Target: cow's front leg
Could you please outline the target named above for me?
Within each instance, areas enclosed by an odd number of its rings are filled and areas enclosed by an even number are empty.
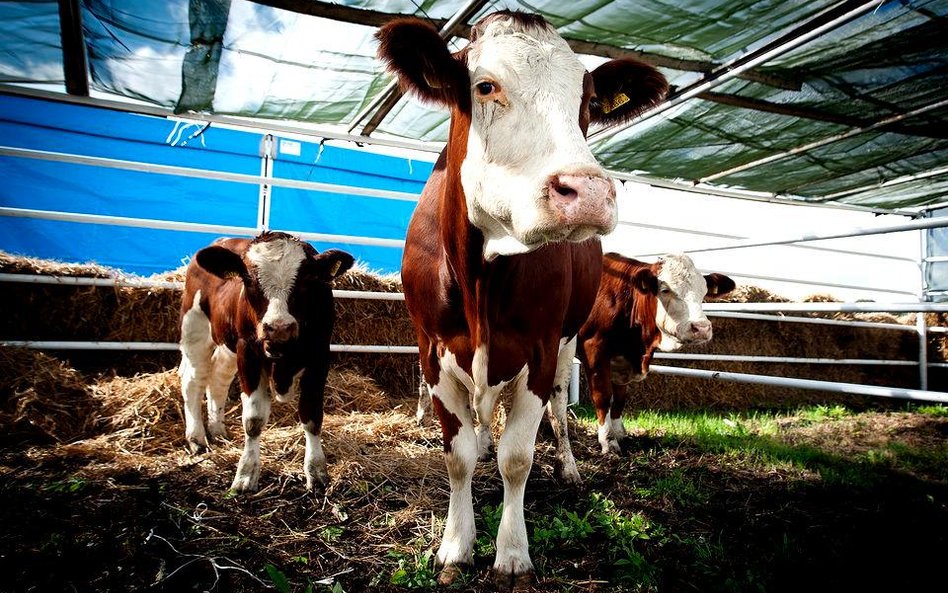
[[[438,579],[442,585],[451,584],[459,575],[463,566],[473,565],[473,545],[475,538],[475,529],[471,483],[477,456],[477,442],[473,428],[473,419],[470,408],[470,396],[467,390],[442,371],[439,382],[430,387],[432,395],[432,407],[440,422],[443,436],[444,455],[450,484],[450,496],[448,512],[440,546],[436,556],[437,565],[443,567]]]
[[[199,306],[201,292],[197,291],[194,297],[193,305],[182,317],[180,347],[182,358],[178,371],[181,382],[181,391],[184,405],[185,427],[185,435],[187,444],[191,453],[199,453],[206,449],[207,441],[202,408],[202,397],[208,384],[212,366],[212,353],[215,345],[212,340],[210,322]]]
[[[563,483],[576,486],[582,483],[571,448],[568,431],[567,404],[569,383],[573,360],[576,349],[576,338],[565,343],[559,354],[554,385],[547,407],[547,414],[556,439],[555,473]]]
[[[304,472],[307,490],[314,491],[318,487],[325,488],[329,482],[329,478],[326,457],[323,451],[320,437],[324,414],[324,392],[329,363],[308,367],[300,380],[299,417],[304,430],[306,445],[304,460]],[[325,357],[327,361],[330,353],[326,352]]]
[[[242,421],[245,433],[244,449],[238,464],[237,471],[231,488],[238,492],[256,491],[261,470],[260,459],[260,435],[269,418],[271,403],[266,377],[261,377],[256,389],[250,394],[242,393],[241,397],[243,406]]]
[[[498,445],[498,464],[504,483],[504,495],[503,510],[496,543],[497,551],[494,566],[495,579],[500,588],[509,589],[527,585],[531,578],[533,567],[529,552],[523,505],[526,482],[532,466],[537,430],[543,415],[544,404],[540,397],[521,385],[522,381],[518,381],[504,431]]]

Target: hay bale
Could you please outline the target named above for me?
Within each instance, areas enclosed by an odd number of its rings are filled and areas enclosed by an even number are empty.
[[[99,416],[99,405],[88,390],[86,377],[49,355],[27,349],[0,347],[0,433],[5,444],[28,442],[69,442],[89,435]]]

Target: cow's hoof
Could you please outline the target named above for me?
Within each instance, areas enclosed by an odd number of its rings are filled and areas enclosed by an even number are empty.
[[[582,486],[582,480],[575,464],[571,468],[558,462],[555,465],[555,474],[558,480],[562,484],[569,487],[576,488]]]
[[[506,570],[499,570],[495,567],[493,575],[495,584],[498,591],[529,591],[534,581],[534,574],[532,568],[520,573],[511,572]]]
[[[443,567],[440,572],[437,579],[438,583],[443,586],[450,586],[464,573],[464,566],[457,564],[450,564]]]
[[[329,484],[329,478],[328,473],[324,470],[313,472],[306,472],[306,487],[308,492],[315,492],[324,491]]]
[[[190,438],[187,442],[187,446],[189,451],[191,455],[199,455],[207,452],[208,446],[206,442],[195,440],[190,440]]]
[[[212,424],[208,426],[208,435],[211,441],[215,441],[217,442],[229,440],[229,435],[226,426],[222,423],[218,425]]]

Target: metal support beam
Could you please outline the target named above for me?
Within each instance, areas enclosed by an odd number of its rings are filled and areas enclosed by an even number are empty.
[[[934,103],[914,109],[908,112],[898,114],[888,117],[866,126],[857,128],[802,145],[716,173],[697,180],[696,183],[706,183],[740,172],[792,156],[800,154],[871,131],[887,127],[894,123],[924,114],[928,112],[948,106],[948,99],[944,99]]]
[[[865,395],[917,401],[932,401],[948,405],[948,393],[892,387],[886,387],[803,379],[757,375],[687,368],[653,365],[649,368],[654,373],[697,378],[701,378],[790,388],[809,389],[856,395]]]
[[[394,19],[405,15],[389,13],[313,0],[250,0],[256,3],[301,14],[364,26],[379,27]],[[578,39],[563,37],[575,53],[610,58],[631,57],[655,66],[686,72],[710,73],[721,65],[717,63],[699,60],[678,58]],[[785,90],[799,91],[802,85],[799,80],[772,73],[756,71],[752,69],[739,74],[740,78]],[[470,27],[464,23],[459,26],[454,35],[458,37],[470,38]],[[428,19],[434,26],[440,29],[448,22],[443,19]]]
[[[870,191],[888,188],[930,178],[948,175],[948,166],[946,166],[919,173],[897,177],[884,182],[844,190],[810,200],[815,203],[821,203],[831,201],[843,197],[858,194],[866,191]]]
[[[587,140],[592,143],[617,134],[656,116],[724,83],[757,66],[783,55],[820,36],[858,18],[881,4],[883,0],[848,0],[818,14],[801,25],[761,48],[720,66],[700,80],[677,91],[671,95],[663,102],[626,123],[610,128],[604,128],[588,136]]]
[[[943,218],[927,218],[900,224],[881,227],[866,227],[854,228],[840,233],[822,234],[810,234],[764,241],[751,240],[737,242],[727,245],[687,250],[687,253],[702,253],[763,246],[784,245],[793,243],[874,235],[934,228],[948,227],[948,217]],[[640,257],[655,257],[663,255],[662,253],[652,253],[648,254],[641,254]]]
[[[739,108],[837,124],[855,128],[862,128],[873,125],[873,121],[830,113],[816,109],[788,104],[780,104],[758,99],[723,93],[709,91],[696,95],[699,99]],[[929,125],[922,127],[908,127],[903,125],[893,124],[887,127],[886,131],[900,134],[927,138],[948,139],[948,125]]]
[[[58,0],[64,76],[66,91],[71,95],[89,97],[89,85],[86,52],[82,24],[80,4],[79,0]]]

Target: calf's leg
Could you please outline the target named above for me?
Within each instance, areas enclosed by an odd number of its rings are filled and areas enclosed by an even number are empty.
[[[322,448],[320,436],[324,412],[323,408],[325,383],[328,372],[328,365],[320,365],[305,370],[300,382],[299,418],[304,430],[306,445],[304,460],[304,473],[306,480],[306,486],[309,491],[315,490],[317,486],[324,487],[328,485],[329,479],[326,458]],[[328,360],[328,351],[325,358]]]
[[[245,392],[241,394],[242,402],[242,421],[245,433],[245,440],[244,447],[231,488],[238,492],[256,491],[260,474],[260,436],[269,418],[271,403],[266,377],[262,377],[256,388],[249,394]]]
[[[194,297],[193,306],[182,315],[180,347],[182,358],[178,371],[181,382],[181,391],[184,402],[185,435],[188,446],[192,453],[197,453],[206,449],[207,441],[201,401],[208,383],[212,364],[211,360],[214,347],[209,320],[199,306],[201,292],[197,291]]]
[[[224,422],[226,409],[226,403],[229,389],[237,369],[236,355],[224,346],[220,345],[215,348],[211,360],[211,372],[206,391],[207,407],[208,412],[207,429],[209,434],[212,439],[226,438],[227,434]]]

